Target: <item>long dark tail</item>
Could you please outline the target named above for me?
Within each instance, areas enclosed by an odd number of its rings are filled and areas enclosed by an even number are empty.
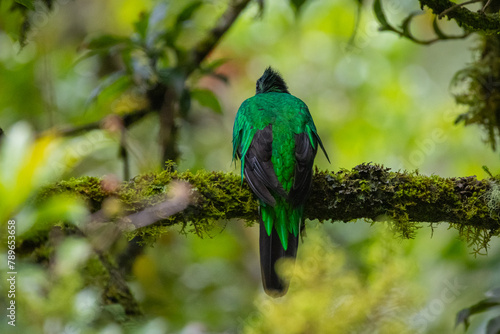
[[[298,246],[299,236],[295,236],[291,233],[289,233],[287,250],[285,251],[282,245],[276,230],[273,228],[270,236],[268,236],[263,222],[260,219],[260,234],[259,243],[262,280],[264,289],[267,294],[275,298],[280,297],[286,294],[290,283],[286,281],[277,274],[275,266],[278,260],[284,257],[290,258],[295,261]]]

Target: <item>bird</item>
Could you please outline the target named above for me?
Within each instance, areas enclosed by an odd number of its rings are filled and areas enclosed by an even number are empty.
[[[329,162],[328,155],[319,136],[307,105],[301,100],[290,93],[287,85],[279,72],[268,66],[256,83],[256,94],[243,102],[237,112],[233,128],[233,150],[232,161],[241,160],[241,180],[243,184],[243,176],[252,191],[259,200],[259,249],[262,281],[264,290],[271,297],[282,297],[288,292],[289,283],[276,272],[276,263],[283,258],[288,258],[295,262],[300,234],[304,227],[303,220],[304,206],[311,190],[314,160],[319,146]]]

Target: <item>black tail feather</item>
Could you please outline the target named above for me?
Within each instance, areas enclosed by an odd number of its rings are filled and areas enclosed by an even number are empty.
[[[295,260],[297,252],[299,237],[289,233],[287,250],[285,251],[282,245],[276,230],[273,228],[270,237],[267,233],[264,224],[261,219],[260,224],[260,236],[259,240],[260,256],[261,270],[263,286],[266,293],[274,298],[283,296],[287,293],[289,282],[278,276],[275,268],[277,261],[284,257],[285,257]]]

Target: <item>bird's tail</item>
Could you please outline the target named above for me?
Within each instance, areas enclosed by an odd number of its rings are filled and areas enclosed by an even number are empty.
[[[259,239],[260,257],[262,280],[264,289],[267,294],[275,298],[280,297],[286,294],[289,286],[289,282],[279,276],[276,270],[276,263],[283,258],[289,258],[295,261],[298,246],[299,234],[295,237],[292,233],[288,233],[288,245],[287,250],[284,249],[277,232],[275,228],[272,228],[271,235],[268,235],[265,226],[265,225],[260,217],[260,235]]]

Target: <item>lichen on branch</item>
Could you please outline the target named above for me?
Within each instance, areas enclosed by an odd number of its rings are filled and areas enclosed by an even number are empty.
[[[395,172],[376,164],[361,164],[350,170],[343,169],[337,172],[315,170],[312,191],[304,213],[306,219],[325,221],[348,221],[363,219],[371,222],[389,221],[403,237],[411,238],[421,222],[436,223],[447,223],[458,231],[465,240],[479,248],[485,248],[490,238],[498,233],[500,226],[500,191],[495,179],[478,180],[475,176],[448,178],[421,175],[415,172]],[[141,211],[161,200],[158,195],[165,194],[171,181],[182,180],[191,184],[195,201],[181,212],[161,220],[155,224],[129,232],[129,237],[140,235],[152,241],[170,226],[181,225],[184,232],[193,232],[202,236],[211,230],[216,221],[238,218],[252,223],[257,217],[257,202],[246,183],[241,181],[240,176],[232,173],[201,171],[194,173],[187,171],[178,173],[170,163],[164,171],[140,175],[112,190],[102,186],[102,179],[87,177],[62,181],[46,188],[38,197],[42,198],[58,192],[78,194],[87,200],[93,212],[101,210],[109,198],[119,199],[124,209],[123,215]]]
[[[426,6],[432,10],[434,14],[439,15],[444,12],[449,19],[454,19],[460,27],[472,32],[491,33],[489,34],[497,33],[500,29],[500,17],[498,13],[486,13],[482,11],[478,12],[474,12],[462,6],[457,6],[457,4],[448,0],[419,0],[421,7]]]

